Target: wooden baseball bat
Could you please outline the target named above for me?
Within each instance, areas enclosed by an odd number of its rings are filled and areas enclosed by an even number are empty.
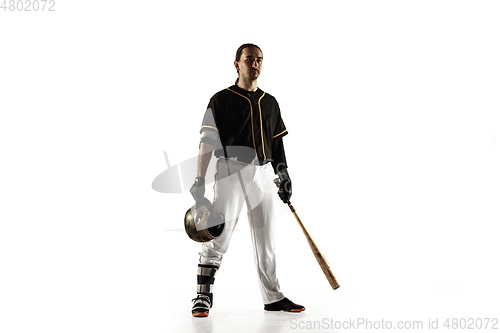
[[[331,286],[335,290],[340,287],[339,283],[337,281],[335,276],[331,270],[327,260],[319,249],[315,242],[306,228],[297,214],[294,208],[289,201],[287,203],[289,207],[295,218],[299,224],[304,234],[315,257],[323,272]],[[280,182],[278,178],[273,181],[279,188]]]

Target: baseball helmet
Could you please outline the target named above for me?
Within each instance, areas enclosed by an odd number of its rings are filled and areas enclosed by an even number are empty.
[[[189,238],[197,242],[207,242],[220,236],[224,230],[225,222],[224,216],[219,213],[215,213],[211,202],[206,198],[204,197],[198,201],[195,205],[187,210],[184,220],[185,230]]]

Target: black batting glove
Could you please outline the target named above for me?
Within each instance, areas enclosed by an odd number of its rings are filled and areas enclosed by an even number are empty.
[[[190,192],[192,195],[195,201],[197,201],[202,198],[204,197],[205,191],[205,179],[202,177],[196,177],[193,185],[190,190]]]
[[[292,183],[287,171],[287,169],[284,169],[277,173],[280,180],[278,194],[281,200],[285,203],[289,203],[292,193]]]

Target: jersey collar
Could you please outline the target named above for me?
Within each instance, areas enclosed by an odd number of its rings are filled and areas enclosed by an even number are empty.
[[[254,92],[250,92],[244,89],[243,89],[236,85],[234,85],[228,88],[239,93],[249,98],[250,99],[260,98],[264,93],[264,91],[263,91],[259,88]]]

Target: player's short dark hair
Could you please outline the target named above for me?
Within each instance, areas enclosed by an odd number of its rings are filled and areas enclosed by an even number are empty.
[[[263,55],[263,53],[259,46],[256,45],[251,43],[246,43],[244,44],[243,44],[238,48],[236,52],[235,61],[239,62],[242,54],[243,50],[248,47],[254,47],[258,48],[261,52]],[[239,74],[238,72],[238,77],[235,82],[235,84],[237,84],[239,79]]]

